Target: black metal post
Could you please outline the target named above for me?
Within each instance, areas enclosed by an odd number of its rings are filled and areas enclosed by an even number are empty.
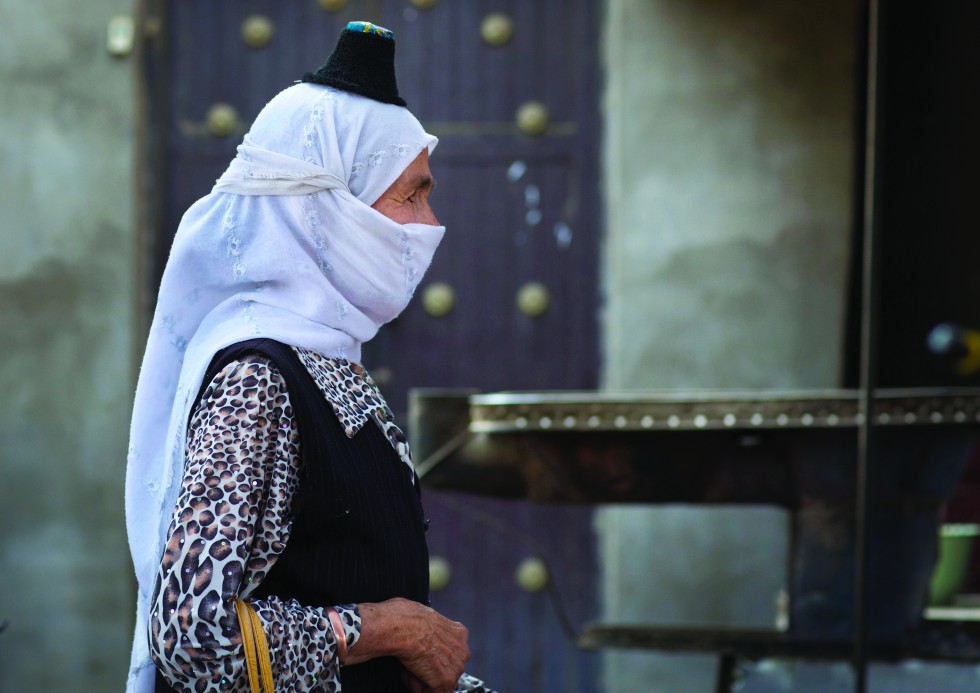
[[[862,314],[860,376],[860,411],[863,416],[858,431],[856,506],[855,631],[853,654],[856,693],[865,693],[867,685],[867,664],[870,516],[873,511],[871,494],[874,475],[874,396],[876,384],[876,364],[878,333],[878,283],[879,189],[878,164],[881,154],[879,138],[881,79],[883,75],[882,30],[882,10],[886,0],[868,0],[867,71],[863,221]]]
[[[737,655],[727,651],[720,654],[716,682],[715,693],[731,693],[737,666]]]

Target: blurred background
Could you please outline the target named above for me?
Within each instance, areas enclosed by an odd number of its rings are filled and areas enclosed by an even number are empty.
[[[181,214],[221,174],[250,123],[268,98],[323,62],[347,20],[369,19],[396,32],[399,91],[439,144],[431,164],[440,186],[432,201],[447,236],[411,307],[366,348],[364,362],[404,421],[411,387],[470,388],[477,390],[834,390],[858,385],[866,150],[868,5],[860,0],[564,0],[87,0],[0,0],[0,320],[5,348],[0,367],[0,508],[0,691],[121,691],[128,663],[135,591],[123,523],[123,487],[130,407],[159,277]],[[715,655],[578,649],[573,635],[592,621],[773,629],[790,577],[791,513],[774,505],[544,505],[427,490],[435,606],[470,626],[474,672],[503,692],[715,691]],[[916,7],[891,6],[883,17],[877,150],[881,254],[878,382],[890,388],[980,385],[980,377],[928,352],[925,338],[937,323],[980,326],[977,207],[979,6],[965,0]],[[738,684],[745,691],[849,691],[854,678],[846,663],[767,662],[744,666]],[[976,691],[980,674],[974,665],[909,662],[872,667],[873,691]]]

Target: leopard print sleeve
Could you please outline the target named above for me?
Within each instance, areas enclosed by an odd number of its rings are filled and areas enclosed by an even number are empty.
[[[454,693],[497,693],[493,689],[489,688],[483,681],[471,675],[464,673],[459,679]]]
[[[165,678],[177,691],[249,691],[240,632],[233,602],[240,595],[254,606],[268,638],[277,691],[339,691],[338,634],[352,647],[360,635],[360,617],[355,604],[334,607],[346,632],[336,634],[328,610],[276,598],[248,599],[285,548],[291,527],[288,517],[300,470],[299,441],[283,377],[268,359],[255,355],[228,364],[207,386],[189,422],[184,475],[156,582],[148,633],[152,657]]]

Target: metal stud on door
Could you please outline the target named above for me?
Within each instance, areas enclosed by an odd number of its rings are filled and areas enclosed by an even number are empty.
[[[514,28],[512,19],[507,15],[503,13],[496,12],[486,15],[481,22],[480,29],[481,37],[487,45],[495,47],[501,47],[507,45],[510,41],[513,35]]]
[[[246,18],[242,25],[242,33],[243,41],[251,48],[258,49],[265,48],[272,40],[275,30],[274,25],[270,19],[264,15],[254,14]]]
[[[241,128],[237,110],[229,104],[225,103],[217,103],[209,108],[206,115],[206,123],[208,132],[214,137],[223,138],[231,135]]]

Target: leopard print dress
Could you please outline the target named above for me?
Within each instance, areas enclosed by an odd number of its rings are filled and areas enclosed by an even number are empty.
[[[360,615],[355,604],[333,606],[345,632],[335,633],[328,608],[304,606],[292,600],[249,598],[282,553],[290,535],[290,510],[301,470],[300,441],[284,380],[272,361],[256,354],[228,363],[207,385],[189,421],[183,479],[155,586],[148,632],[152,658],[175,691],[248,691],[241,636],[233,603],[239,596],[254,606],[268,638],[276,690],[340,692],[339,637],[351,648],[360,636]],[[413,466],[407,442],[376,385],[360,365],[341,359],[330,359],[300,348],[295,351],[351,438],[371,420],[381,428],[404,464]],[[457,691],[493,693],[481,681],[464,673]]]

